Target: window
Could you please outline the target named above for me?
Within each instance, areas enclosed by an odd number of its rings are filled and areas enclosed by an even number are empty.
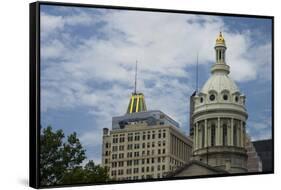
[[[224,146],[227,145],[227,125],[225,124],[223,124],[223,144]]]
[[[143,139],[144,141],[146,139],[146,135],[144,133],[142,137]]]
[[[113,143],[118,143],[118,138],[113,138]]]
[[[132,160],[128,160],[127,162],[127,166],[132,166]]]
[[[154,163],[154,158],[151,158],[151,163]]]
[[[117,162],[112,162],[112,168],[113,168],[117,167]]]
[[[161,161],[161,158],[159,156],[158,158],[158,163],[162,162]]]
[[[119,142],[121,143],[125,141],[125,138],[124,137],[120,137]]]
[[[145,171],[145,167],[142,167],[141,172],[144,173]]]
[[[139,160],[134,160],[134,165],[138,165],[139,164]]]
[[[167,137],[166,136],[166,133],[164,131],[163,133],[163,138]]]
[[[143,143],[142,146],[142,148],[145,148],[145,143]]]
[[[147,164],[151,163],[150,162],[150,159],[148,157],[147,159]]]
[[[202,96],[200,99],[200,103],[203,103],[204,100]]]
[[[139,157],[139,152],[134,152],[134,157]]]
[[[131,174],[132,173],[132,169],[130,168],[131,169],[127,169],[126,173],[127,171],[127,174]]]
[[[150,148],[150,143],[148,141],[147,146],[147,148]]]
[[[138,135],[135,136],[135,141],[139,141],[140,140],[140,136]]]
[[[118,175],[123,175],[123,170],[119,169],[118,171]]]
[[[127,155],[128,158],[132,158],[133,157],[133,153],[132,152],[128,152]]]
[[[215,127],[217,126],[213,125],[211,127],[211,146],[215,146]]]
[[[161,133],[158,133],[158,138],[161,138]]]
[[[106,143],[106,148],[109,148],[110,146],[110,144],[108,143]]]
[[[224,94],[223,96],[223,100],[227,101],[228,99],[228,95]]]
[[[149,168],[150,169],[147,165],[146,171],[149,172]]]
[[[214,101],[215,99],[215,95],[213,94],[211,94],[209,98],[211,100],[209,101]]]
[[[132,150],[133,146],[133,144],[128,144],[127,148],[128,150]]]
[[[155,147],[155,142],[152,142],[152,147]]]
[[[112,149],[113,153],[114,152],[118,150],[118,147],[117,146],[113,146]]]
[[[158,154],[161,154],[161,149],[158,149]]]
[[[124,157],[124,153],[120,153],[119,155],[119,159],[125,158]]]
[[[139,144],[134,144],[134,148],[137,149],[139,149]]]
[[[237,96],[235,96],[235,101],[238,102],[239,101],[239,97]]]
[[[138,168],[134,168],[133,170],[134,174],[139,172],[139,169]]]
[[[125,166],[124,165],[124,163],[125,162],[122,161],[118,162],[118,166],[121,167]]]
[[[128,135],[128,139],[129,143],[131,141],[133,141],[133,133],[129,133]]]
[[[233,131],[234,129],[233,134],[233,145],[236,146],[237,146],[237,126],[235,125],[234,124]]]
[[[165,149],[164,150],[163,148],[162,153],[165,154]]]
[[[162,165],[162,170],[165,170],[165,165]]]
[[[205,129],[204,125],[201,125],[202,137],[202,143],[201,141],[202,145],[202,149],[204,147],[205,137]]]
[[[158,172],[159,171],[161,170],[161,166],[159,164],[157,167]]]
[[[142,159],[142,164],[145,164],[145,159]]]
[[[122,146],[119,146],[119,150],[122,151],[124,150],[124,145],[120,145]]]
[[[117,154],[112,154],[112,159],[117,159]]]
[[[155,134],[152,134],[152,139],[155,139]]]
[[[116,176],[116,170],[114,170],[111,172],[112,176]]]

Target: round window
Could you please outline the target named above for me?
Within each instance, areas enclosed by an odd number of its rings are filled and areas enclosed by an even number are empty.
[[[203,97],[201,97],[200,100],[201,103],[203,103]]]
[[[239,98],[238,96],[235,96],[235,101],[238,102]]]
[[[226,100],[224,101],[228,100],[228,97],[225,93],[223,96],[223,100]]]
[[[214,101],[215,99],[215,95],[213,93],[212,95],[210,95],[209,99],[211,100],[209,101]]]

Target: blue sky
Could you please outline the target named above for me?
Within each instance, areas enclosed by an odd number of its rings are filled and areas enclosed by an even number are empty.
[[[271,20],[239,17],[230,17],[184,14],[179,14],[133,11],[53,6],[41,5],[41,120],[43,128],[50,124],[54,129],[63,129],[66,134],[77,132],[80,139],[87,151],[87,157],[99,163],[101,159],[102,127],[111,128],[111,117],[125,114],[130,95],[133,90],[135,61],[138,60],[139,65],[138,90],[145,94],[148,110],[157,109],[163,111],[180,123],[182,132],[188,133],[189,97],[195,88],[196,55],[199,54],[199,88],[203,85],[210,75],[210,68],[214,61],[215,54],[214,50],[215,40],[221,29],[227,44],[226,60],[231,69],[230,75],[247,98],[246,103],[249,116],[247,123],[247,131],[253,140],[271,138],[272,97],[271,86]]]

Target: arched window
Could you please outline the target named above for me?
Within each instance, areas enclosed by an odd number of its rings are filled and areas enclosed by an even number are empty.
[[[217,127],[213,124],[212,123],[211,130],[211,146],[215,146],[215,137],[216,139],[215,131],[215,127]]]
[[[223,124],[223,146],[227,145],[227,125],[225,124]]]
[[[200,103],[203,103],[204,100],[202,96],[200,99]]]

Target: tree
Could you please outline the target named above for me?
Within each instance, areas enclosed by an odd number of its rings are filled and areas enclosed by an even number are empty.
[[[40,181],[42,186],[57,185],[65,184],[84,183],[93,183],[104,182],[109,179],[108,172],[107,168],[104,168],[99,165],[95,165],[93,161],[90,160],[85,166],[81,166],[82,162],[86,159],[85,150],[77,137],[75,132],[68,136],[66,142],[63,142],[65,136],[62,130],[58,130],[53,133],[51,126],[46,127],[48,128],[43,129],[40,138]]]
[[[85,165],[84,169],[86,174],[86,183],[93,183],[98,182],[96,183],[107,181],[109,178],[108,172],[108,168],[101,167],[100,165],[95,165],[93,161],[91,160]]]

